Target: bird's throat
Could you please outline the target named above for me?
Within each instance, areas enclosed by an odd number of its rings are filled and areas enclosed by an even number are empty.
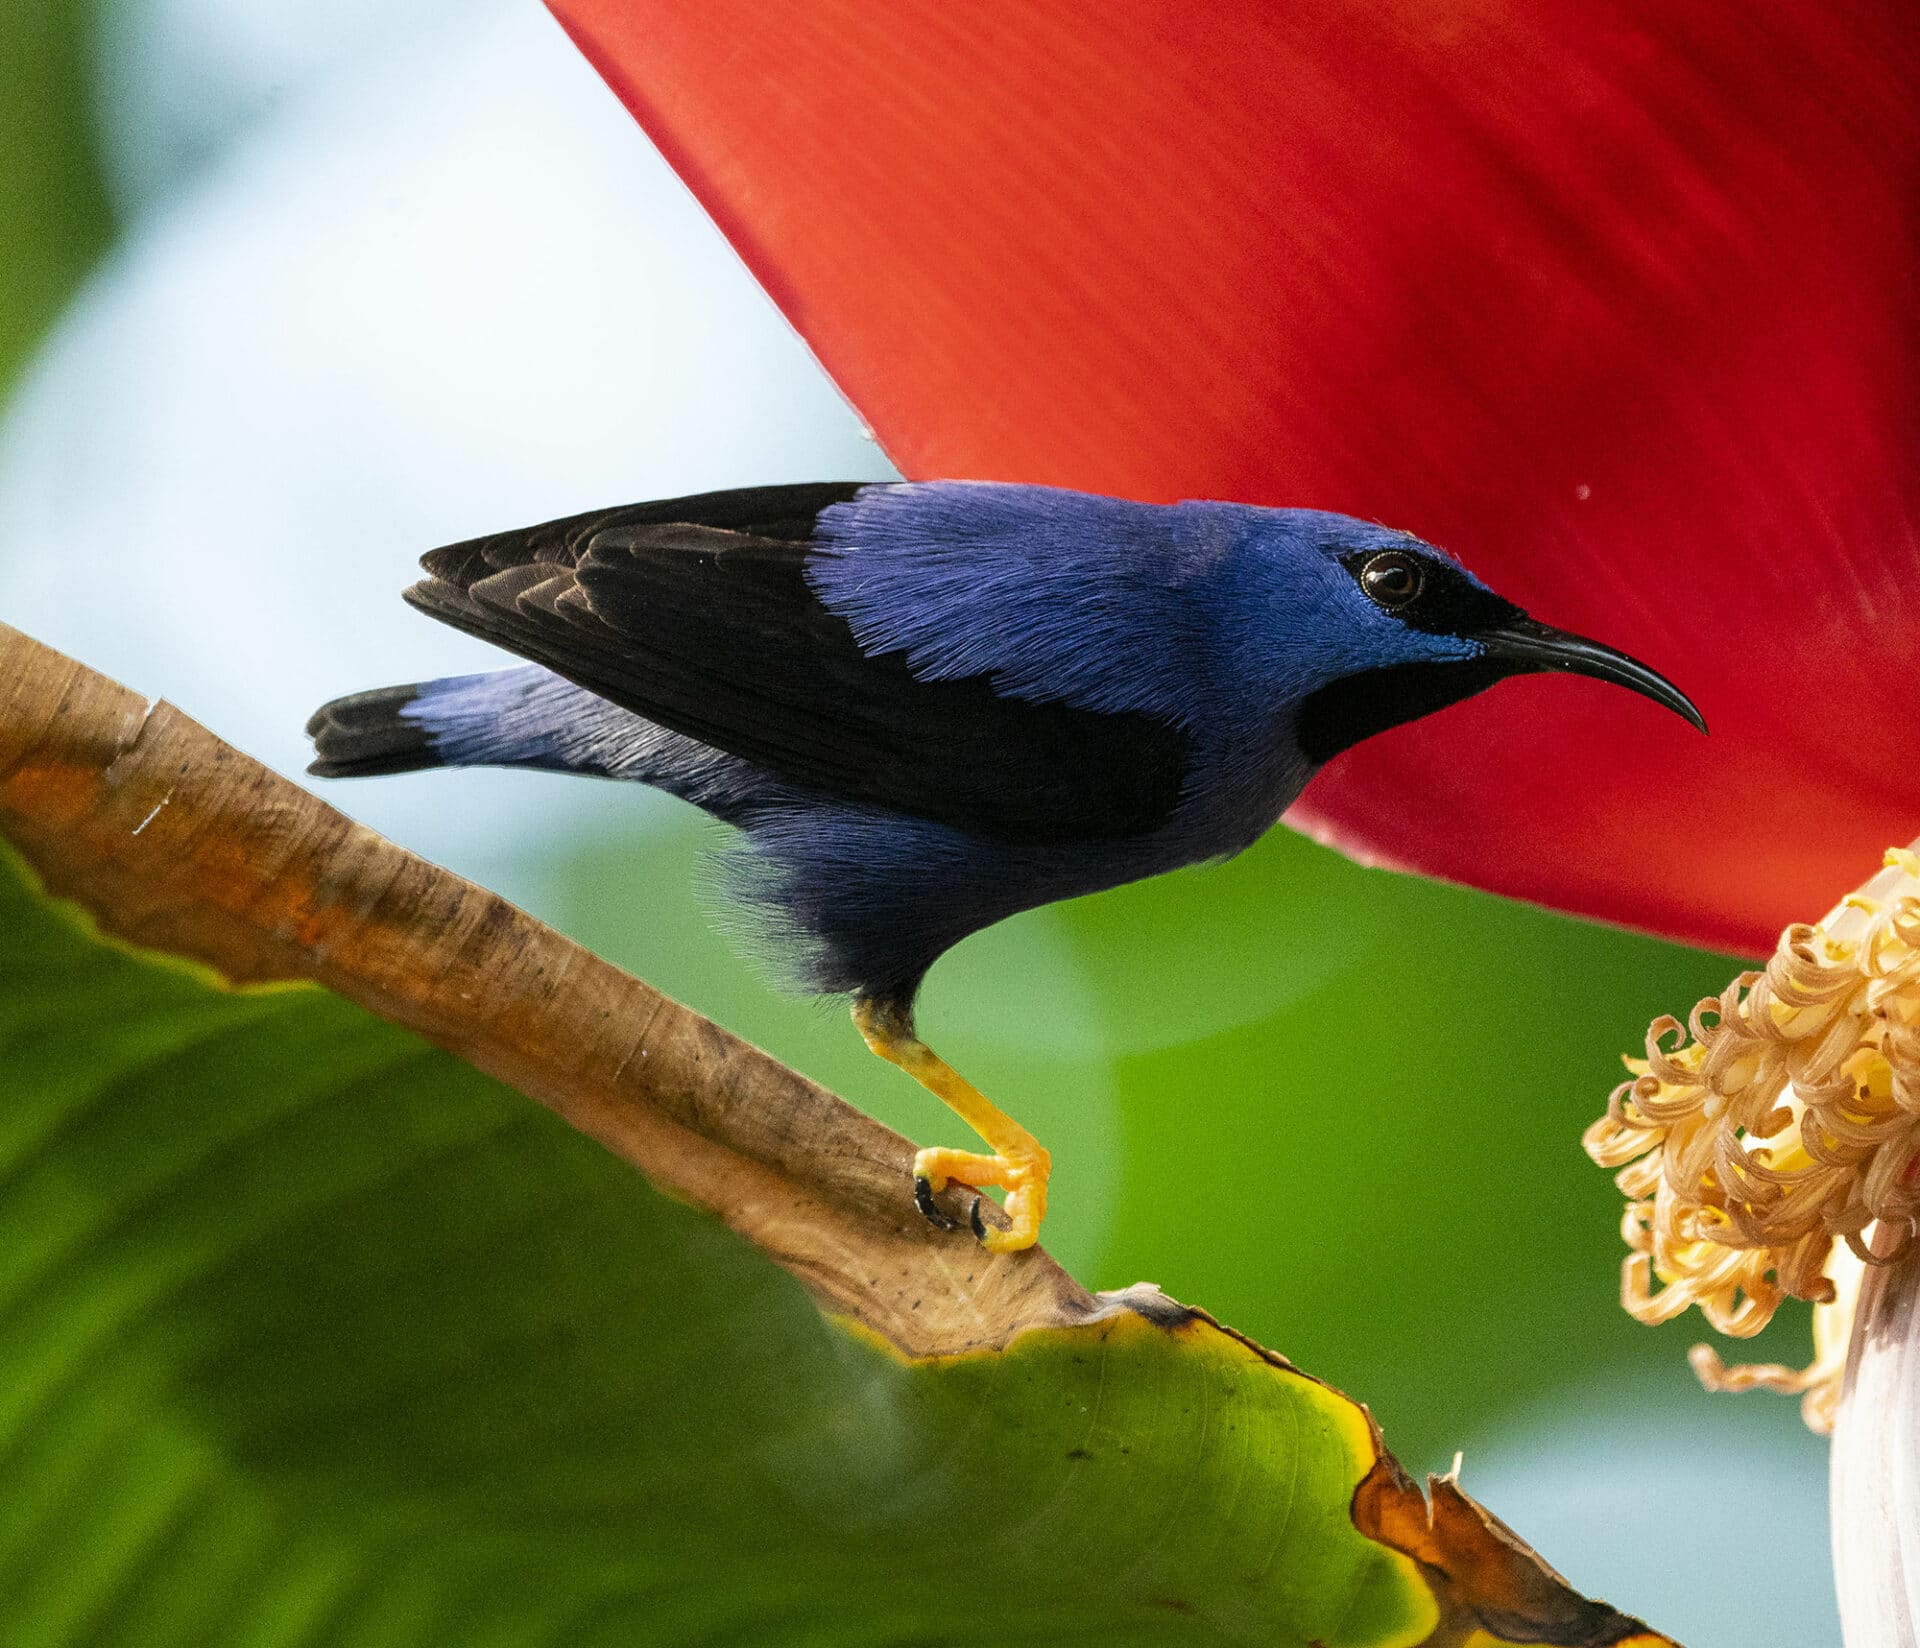
[[[1477,657],[1457,660],[1415,662],[1372,669],[1345,676],[1310,694],[1300,705],[1295,735],[1302,751],[1316,766],[1363,740],[1399,724],[1419,718],[1481,692],[1514,671],[1496,659]]]

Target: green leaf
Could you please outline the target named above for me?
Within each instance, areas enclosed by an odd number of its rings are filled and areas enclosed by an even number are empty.
[[[94,149],[86,56],[92,9],[74,0],[10,0],[0,11],[0,121],[0,392],[8,388],[30,349],[108,242],[113,225]]]
[[[1427,1502],[1384,1453],[1363,1408],[1151,1288],[1090,1297],[1039,1253],[1004,1258],[931,1231],[903,1206],[905,1144],[661,997],[626,1017],[643,988],[480,892],[372,837],[187,723],[0,629],[0,831],[20,849],[0,859],[0,1610],[0,1642],[270,1645],[1231,1641],[1334,1645],[1664,1641],[1569,1590],[1447,1482]],[[764,1252],[517,1093],[335,992],[286,981],[304,969],[489,1063],[763,1245]]]

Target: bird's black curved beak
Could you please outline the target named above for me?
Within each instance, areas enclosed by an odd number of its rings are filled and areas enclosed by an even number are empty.
[[[1708,730],[1705,720],[1689,698],[1664,677],[1631,656],[1597,642],[1523,617],[1480,633],[1488,657],[1516,673],[1557,671],[1579,674],[1625,687],[1673,711],[1705,734]]]

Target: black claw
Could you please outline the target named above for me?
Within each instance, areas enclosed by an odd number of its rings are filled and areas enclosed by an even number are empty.
[[[982,1197],[975,1195],[969,1213],[969,1222],[976,1239],[986,1241],[987,1232],[981,1214]]]
[[[917,1209],[928,1222],[938,1229],[951,1232],[960,1229],[959,1224],[938,1207],[934,1200],[930,1180],[924,1176],[916,1176],[914,1180],[914,1199]]]

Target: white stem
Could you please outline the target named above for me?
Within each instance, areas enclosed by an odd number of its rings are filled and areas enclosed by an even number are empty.
[[[1892,1264],[1868,1269],[1855,1320],[1846,1377],[1834,1435],[1831,1466],[1831,1525],[1836,1582],[1846,1648],[1920,1648],[1920,1242]]]

